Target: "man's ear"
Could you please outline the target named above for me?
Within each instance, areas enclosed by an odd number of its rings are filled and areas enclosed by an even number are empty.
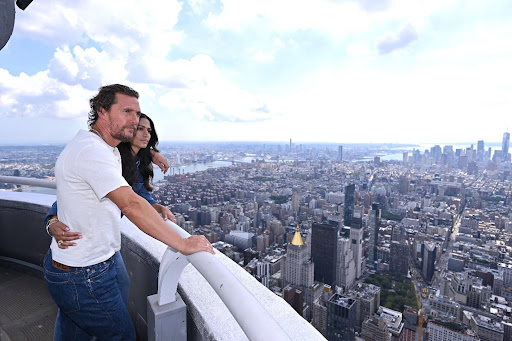
[[[101,106],[98,110],[98,117],[105,118],[106,116],[106,110],[102,107]]]

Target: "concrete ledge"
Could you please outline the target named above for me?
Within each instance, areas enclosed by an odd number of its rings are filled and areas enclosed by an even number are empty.
[[[217,294],[204,278],[192,265],[187,265],[180,278],[178,291],[187,305],[188,310],[200,335],[197,339],[201,340],[248,340],[245,334]],[[292,339],[300,341],[321,340],[325,339],[320,333],[298,314],[281,298],[274,294],[243,269],[230,259],[220,253],[216,253],[215,257],[250,291]],[[122,232],[133,241],[137,243],[155,258],[160,260],[166,250],[166,246],[143,233],[127,219],[123,217],[122,226]],[[253,323],[258,323],[258,319],[255,315]],[[196,339],[190,334],[189,339]],[[239,303],[243,305],[244,301]]]

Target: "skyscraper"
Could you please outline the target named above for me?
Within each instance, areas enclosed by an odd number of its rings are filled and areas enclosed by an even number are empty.
[[[484,159],[485,149],[484,142],[483,140],[479,140],[477,143],[477,159],[478,161],[482,161]]]
[[[336,282],[337,286],[342,287],[346,291],[354,285],[356,272],[355,265],[353,258],[353,253],[351,249],[351,243],[350,239],[340,237],[338,240],[338,260],[336,278]]]
[[[362,221],[361,212],[357,209],[354,215],[350,229],[350,233],[351,247],[353,254],[353,258],[355,265],[355,274],[356,280],[360,278],[362,274],[362,255],[363,247],[364,231],[362,227]]]
[[[357,301],[351,298],[341,296],[335,293],[327,302],[327,325],[326,332],[328,341],[329,340],[351,341],[355,340],[355,333],[356,315]]]
[[[370,234],[369,243],[369,262],[373,267],[373,263],[377,260],[377,250],[378,238],[380,223],[381,214],[378,203],[373,203],[372,208],[369,214],[369,230]]]
[[[510,132],[506,132],[503,134],[502,149],[503,160],[509,161],[510,160],[509,153],[510,135]]]
[[[338,160],[341,161],[343,160],[343,146],[339,146],[338,149]]]
[[[345,187],[344,217],[344,225],[350,227],[352,223],[353,213],[354,215],[355,193],[355,184],[351,184]]]
[[[337,250],[338,240],[338,232],[339,228],[337,224],[335,225],[313,223],[312,227],[311,244],[311,257],[313,262],[317,264],[314,268],[314,279],[320,282],[334,286],[336,281]]]
[[[423,277],[427,283],[431,283],[434,273],[435,269],[436,253],[436,245],[432,242],[425,241],[422,245],[422,271]]]
[[[402,275],[407,276],[409,268],[409,246],[406,241],[402,242],[392,241],[390,245],[390,253],[389,268],[391,272],[397,273]]]
[[[283,275],[283,279],[286,283],[302,287],[310,287],[313,283],[314,265],[311,261],[307,246],[301,236],[299,226],[297,225],[296,231],[292,240],[288,245],[286,254],[284,257]]]

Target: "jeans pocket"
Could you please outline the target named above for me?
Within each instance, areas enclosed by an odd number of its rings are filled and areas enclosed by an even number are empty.
[[[105,261],[89,267],[87,267],[87,278],[91,281],[101,281],[104,275],[109,273],[109,269],[110,271],[114,264],[114,263],[112,259],[110,259]]]
[[[65,313],[69,313],[77,311],[80,309],[77,290],[75,283],[73,279],[65,278],[60,278],[56,276],[52,276],[48,274],[45,274],[45,278],[47,285],[49,291],[51,296],[59,308]]]

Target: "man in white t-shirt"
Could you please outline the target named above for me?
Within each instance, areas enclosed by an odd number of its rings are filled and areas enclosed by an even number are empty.
[[[55,167],[57,185],[58,219],[82,236],[72,248],[60,249],[54,238],[43,264],[47,285],[51,295],[59,307],[54,336],[54,340],[89,339],[93,336],[113,340],[135,340],[135,331],[126,306],[123,301],[116,272],[116,259],[114,255],[121,247],[121,237],[119,225],[122,212],[142,231],[184,254],[189,254],[201,251],[214,252],[211,246],[204,236],[191,236],[185,240],[169,227],[148,202],[135,193],[122,176],[121,159],[116,146],[123,141],[131,141],[135,132],[141,112],[136,91],[124,85],[115,84],[102,87],[97,95],[90,100],[89,131],[80,131],[61,153]]]

